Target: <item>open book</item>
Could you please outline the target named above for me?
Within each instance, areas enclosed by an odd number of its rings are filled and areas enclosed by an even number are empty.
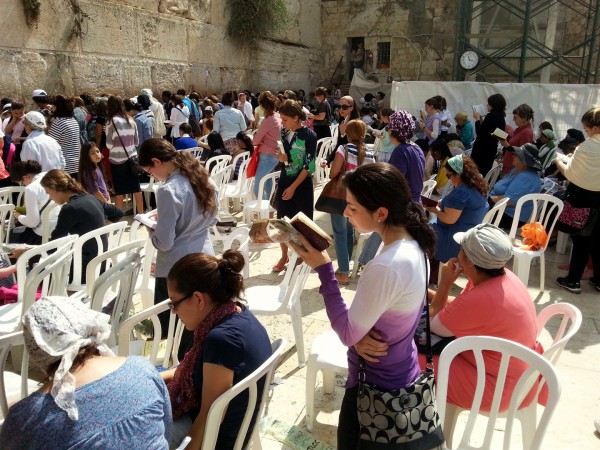
[[[482,118],[488,114],[487,106],[484,104],[480,104],[478,105],[472,105],[473,112],[475,113],[479,113]]]
[[[333,242],[329,235],[322,230],[317,224],[303,213],[300,212],[292,218],[261,220],[253,222],[250,232],[250,240],[254,243],[279,243],[291,241],[303,248],[298,235],[302,234],[308,240],[313,247],[320,251],[324,250],[330,246]]]
[[[147,213],[135,215],[134,220],[135,220],[148,227],[152,229],[155,229],[157,224],[157,211],[156,209]]]
[[[496,137],[499,139],[504,140],[508,137],[508,133],[498,128],[496,128],[491,134],[491,135]]]

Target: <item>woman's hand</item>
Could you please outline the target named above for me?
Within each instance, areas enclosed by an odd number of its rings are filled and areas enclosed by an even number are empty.
[[[500,144],[504,147],[509,147],[510,145],[506,139],[499,139]]]
[[[18,219],[21,215],[22,214],[16,211],[14,211],[13,215],[15,219],[15,220],[19,220]]]
[[[288,161],[287,154],[284,154],[280,152],[278,152],[278,161],[280,162],[287,163]]]
[[[343,136],[344,134],[345,136],[346,132],[347,123],[344,121],[339,124],[339,134]]]
[[[481,116],[480,113],[476,112],[473,113],[473,117],[476,121],[480,121],[481,120]]]
[[[295,188],[292,186],[290,186],[283,191],[282,196],[282,200],[289,200],[293,198],[295,192]]]
[[[365,359],[366,362],[379,363],[379,361],[376,357],[386,356],[389,345],[382,341],[381,335],[372,329],[368,334],[363,337],[354,347],[358,354]]]
[[[451,258],[448,262],[444,264],[440,264],[440,286],[448,286],[454,283],[459,276],[463,271],[463,270],[459,263],[457,258]]]
[[[313,247],[304,236],[300,234],[299,237],[300,240],[305,249],[302,248],[290,240],[289,245],[295,250],[305,263],[307,263],[310,267],[314,269],[330,262],[332,262],[326,250],[320,252]]]
[[[29,247],[25,247],[27,246],[19,248],[14,249],[8,254],[9,258],[14,259],[18,259],[22,254],[28,250],[29,250]]]
[[[438,215],[440,211],[440,210],[439,206],[424,206],[425,208],[426,209],[436,215]]]
[[[423,122],[420,122],[419,125],[421,129],[425,130],[426,126],[427,125]]]

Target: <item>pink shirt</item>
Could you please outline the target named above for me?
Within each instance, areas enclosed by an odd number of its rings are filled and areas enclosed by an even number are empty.
[[[278,153],[278,147],[277,143],[281,138],[281,120],[279,114],[277,113],[265,117],[262,121],[258,129],[253,138],[253,145],[256,146],[260,145],[259,154],[268,154],[276,157]]]
[[[533,134],[533,128],[530,122],[529,122],[524,125],[515,129],[509,136],[507,140],[510,145],[514,147],[518,147],[522,146],[527,143],[534,143]],[[512,160],[512,152],[505,152],[502,162],[503,164],[502,172],[505,175],[514,168]]]

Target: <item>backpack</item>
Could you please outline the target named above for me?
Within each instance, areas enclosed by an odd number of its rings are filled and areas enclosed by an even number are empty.
[[[189,122],[192,128],[192,133],[193,137],[197,138],[202,136],[202,127],[199,122],[196,105],[192,102],[192,106],[189,118]]]

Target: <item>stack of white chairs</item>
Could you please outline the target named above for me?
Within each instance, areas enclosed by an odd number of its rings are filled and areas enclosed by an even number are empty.
[[[250,225],[256,216],[261,219],[268,219],[271,214],[276,213],[276,211],[270,204],[271,198],[275,195],[276,181],[279,177],[279,172],[273,172],[259,180],[258,199],[254,200],[249,199],[253,189],[249,189],[247,198],[243,206],[244,222],[249,225]],[[266,193],[266,185],[269,180],[271,181],[270,190]],[[263,200],[263,196],[267,198]]]
[[[142,193],[143,193],[146,206],[146,210],[151,210],[151,194],[156,194],[157,190],[163,183],[158,181],[151,175],[148,183],[140,183],[140,188]]]
[[[239,170],[237,180],[231,181],[225,186],[224,197],[224,201],[228,203],[231,198],[233,201],[233,210],[238,212],[241,208],[241,203],[248,195],[251,183],[251,179],[247,179],[247,170],[250,160],[246,158],[242,163]]]
[[[210,176],[217,172],[223,169],[227,166],[231,164],[231,155],[217,155],[219,156],[214,156],[208,159],[205,164],[205,168]]]

